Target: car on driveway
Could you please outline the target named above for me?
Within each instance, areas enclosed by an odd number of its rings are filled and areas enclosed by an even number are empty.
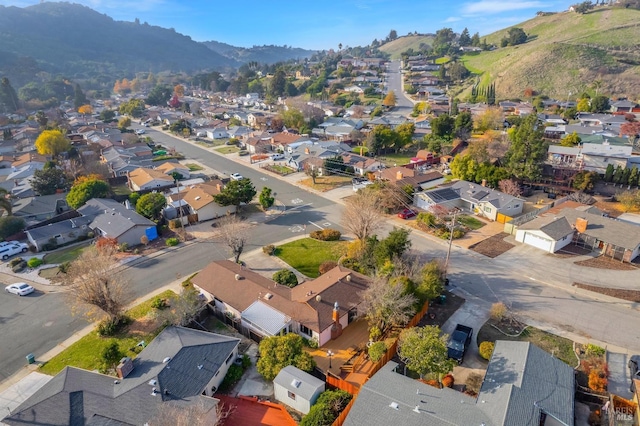
[[[230,179],[233,180],[238,181],[243,179],[243,176],[241,174],[237,173],[233,173],[231,174],[230,175]]]
[[[14,294],[21,296],[24,296],[33,292],[34,292],[34,288],[31,286],[25,283],[16,283],[8,286],[5,289],[6,292]]]
[[[6,260],[10,257],[14,255],[19,253],[23,253],[28,251],[28,245],[23,243],[16,243],[0,246],[0,257],[2,260]]]
[[[411,209],[403,209],[402,211],[398,213],[398,217],[402,219],[409,219],[416,216],[417,214],[417,212]]]

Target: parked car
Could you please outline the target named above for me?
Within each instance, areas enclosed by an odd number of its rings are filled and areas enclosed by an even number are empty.
[[[31,286],[25,283],[16,283],[8,286],[5,289],[6,292],[14,294],[21,296],[23,296],[31,293],[34,292],[34,288]]]
[[[417,214],[414,210],[410,209],[405,209],[398,213],[398,217],[402,219],[409,219],[416,216]]]
[[[284,154],[280,153],[275,153],[270,156],[270,159],[273,161],[282,160],[285,158]]]
[[[628,362],[629,373],[631,381],[630,390],[633,393],[635,393],[634,379],[640,379],[640,355],[632,355]]]
[[[230,179],[238,181],[243,179],[243,176],[241,174],[237,173],[234,173],[230,174]]]
[[[447,346],[448,352],[448,357],[457,361],[458,364],[462,364],[465,353],[471,341],[473,333],[473,328],[459,324],[458,324],[451,335]]]
[[[139,129],[135,131],[135,134],[140,135],[144,134],[145,132],[145,130],[143,129]]]
[[[28,251],[28,245],[23,243],[16,243],[10,244],[4,246],[0,246],[0,259],[5,260],[14,255],[19,253],[23,253]]]

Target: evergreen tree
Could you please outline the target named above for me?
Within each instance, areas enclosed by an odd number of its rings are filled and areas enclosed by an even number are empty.
[[[477,31],[471,38],[471,45],[475,47],[480,47],[480,39],[479,34]]]
[[[487,89],[487,96],[486,94],[487,99],[487,103],[490,105],[495,105],[495,100],[496,102],[495,95],[495,83],[492,83]]]
[[[619,184],[622,182],[623,172],[624,174],[622,167],[619,165],[618,165],[613,175],[613,181],[615,184]]]
[[[638,168],[634,166],[631,170],[629,176],[628,181],[628,185],[631,186],[637,186],[639,177]]]
[[[543,138],[543,127],[539,125],[537,115],[535,114],[530,114],[523,119],[520,124],[512,128],[509,133],[510,138],[512,142],[505,156],[505,165],[507,169],[512,175],[518,179],[526,179],[530,181],[535,181],[540,175],[542,171],[542,165],[547,153],[547,145]]]
[[[0,80],[0,111],[7,112],[14,112],[19,109],[19,102],[18,97],[8,78],[4,77]]]
[[[472,40],[469,34],[469,30],[465,27],[461,34],[460,33],[459,42],[460,46],[467,46],[471,45],[472,41]]]
[[[627,167],[625,167],[623,171],[622,178],[620,183],[624,185],[628,185],[629,180],[631,171],[631,169]]]
[[[79,84],[76,83],[74,87],[74,106],[76,110],[82,106],[88,104],[89,102],[86,96],[82,90]]]
[[[605,172],[604,179],[605,182],[612,182],[614,172],[614,168],[613,164],[609,163],[607,167]]]

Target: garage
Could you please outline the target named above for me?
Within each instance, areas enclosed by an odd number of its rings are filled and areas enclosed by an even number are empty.
[[[550,253],[552,252],[553,241],[542,237],[533,233],[529,232],[525,232],[523,241],[524,243],[540,249]]]

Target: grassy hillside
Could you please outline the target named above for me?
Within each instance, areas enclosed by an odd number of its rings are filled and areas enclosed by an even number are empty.
[[[401,59],[401,53],[411,48],[415,51],[420,50],[420,45],[424,43],[430,46],[433,41],[434,36],[414,35],[410,36],[403,36],[381,46],[380,50],[391,55],[391,59]]]
[[[529,87],[540,93],[563,99],[570,93],[574,94],[590,90],[594,81],[598,80],[602,82],[600,93],[634,97],[640,93],[640,50],[637,45],[640,38],[640,10],[603,7],[584,15],[568,12],[534,18],[515,26],[522,28],[529,36],[529,41],[525,44],[472,55],[465,55],[462,59],[471,71],[480,74],[482,83],[495,81],[498,98],[522,97],[524,89]],[[508,28],[486,36],[487,43],[499,46],[501,39],[508,33]]]

